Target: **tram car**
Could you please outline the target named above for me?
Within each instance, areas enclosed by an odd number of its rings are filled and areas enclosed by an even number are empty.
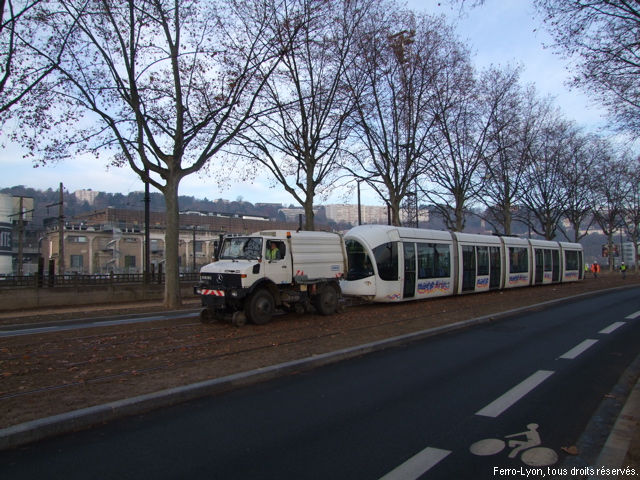
[[[378,225],[357,226],[347,232],[344,237],[348,258],[348,269],[341,283],[341,290],[344,295],[356,296],[377,302],[397,302],[436,297],[536,285],[577,281],[583,279],[583,251],[580,243],[573,243],[524,239],[515,237],[482,235]]]

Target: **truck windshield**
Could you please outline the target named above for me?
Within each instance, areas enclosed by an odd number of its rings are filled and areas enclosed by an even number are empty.
[[[260,259],[262,252],[262,238],[258,237],[235,237],[231,238],[225,238],[220,255],[220,260],[247,259]]]

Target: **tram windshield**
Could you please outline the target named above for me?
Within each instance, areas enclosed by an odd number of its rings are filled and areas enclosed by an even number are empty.
[[[369,256],[362,244],[355,240],[346,240],[345,243],[348,260],[348,270],[346,276],[346,280],[358,280],[372,276],[374,273],[373,266]]]
[[[251,260],[260,259],[262,254],[262,237],[232,237],[225,239],[221,249],[220,258],[222,260],[229,260],[244,259]]]

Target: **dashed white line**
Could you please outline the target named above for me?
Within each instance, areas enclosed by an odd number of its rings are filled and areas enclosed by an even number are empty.
[[[631,314],[626,317],[625,318],[625,319],[632,320],[637,318],[640,317],[640,311],[638,311]]]
[[[598,332],[598,333],[603,334],[609,334],[611,333],[622,326],[626,324],[625,322],[614,322],[614,323],[605,328]]]
[[[544,381],[551,376],[554,372],[545,370],[539,370],[519,384],[491,403],[477,412],[476,415],[491,417],[496,417],[506,410]]]
[[[576,346],[558,358],[563,359],[574,359],[596,343],[598,340],[591,339],[587,339]]]
[[[452,452],[450,451],[431,447],[427,447],[387,474],[383,476],[380,480],[414,480],[418,478],[441,461]]]

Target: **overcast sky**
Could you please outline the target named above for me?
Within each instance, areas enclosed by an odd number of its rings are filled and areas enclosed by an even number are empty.
[[[531,0],[486,0],[484,6],[468,9],[461,18],[457,9],[453,11],[446,0],[410,0],[407,5],[416,10],[423,10],[433,14],[443,14],[456,24],[459,37],[471,47],[476,65],[480,69],[492,64],[497,65],[519,64],[523,65],[522,82],[535,84],[540,95],[552,95],[566,116],[588,129],[595,130],[607,126],[603,110],[593,105],[582,92],[570,90],[565,83],[569,76],[566,63],[543,45],[550,42],[549,37],[533,8]],[[5,142],[5,147],[0,153],[0,167],[2,171],[0,187],[22,185],[42,189],[58,189],[60,181],[69,192],[81,189],[126,193],[143,190],[143,184],[128,168],[106,168],[103,161],[87,157],[79,158],[52,166],[33,168],[29,160],[23,160],[21,150]],[[292,197],[281,188],[273,187],[264,179],[257,179],[251,184],[235,184],[220,188],[214,178],[195,174],[182,180],[179,194],[211,199],[224,198],[234,200],[239,197],[251,202],[275,202],[287,205],[295,203]],[[355,203],[355,193],[349,198],[343,193],[332,195],[327,203]],[[384,204],[373,193],[363,190],[363,203],[378,205]]]

